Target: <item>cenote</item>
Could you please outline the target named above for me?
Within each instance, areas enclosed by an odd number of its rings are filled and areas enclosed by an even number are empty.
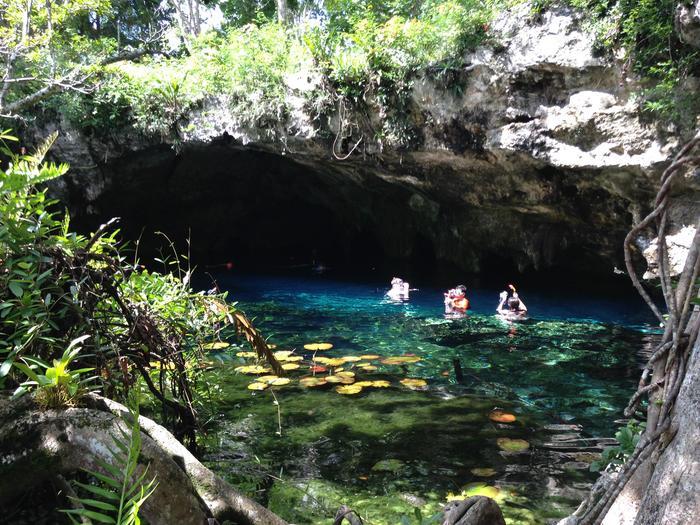
[[[234,346],[214,355],[219,388],[215,418],[207,438],[206,464],[292,523],[326,523],[342,503],[352,507],[370,524],[416,523],[438,512],[447,499],[463,492],[496,497],[508,523],[541,523],[573,511],[594,478],[588,466],[611,435],[637,380],[644,350],[653,329],[648,313],[632,294],[575,293],[564,286],[520,290],[532,315],[528,321],[512,324],[494,316],[499,288],[468,289],[473,308],[464,319],[447,319],[443,313],[442,288],[412,284],[419,289],[404,303],[385,299],[386,280],[376,275],[318,274],[303,270],[263,275],[231,272],[212,275],[222,290],[227,290],[278,350],[292,350],[304,358],[299,369],[288,371],[291,384],[254,393],[246,388],[255,377],[234,372],[234,368],[253,362],[235,355],[247,348]],[[339,395],[331,384],[322,389],[302,388],[294,379],[310,375],[309,365],[314,353],[302,347],[313,342],[330,342],[334,348],[315,355],[332,358],[359,356],[341,366],[356,374],[356,381],[389,380],[389,388],[366,388],[358,395]],[[416,356],[418,362],[396,365],[382,364],[381,359],[394,356]],[[407,377],[425,379],[426,389],[411,390],[399,382]],[[498,423],[489,418],[495,409],[515,415],[514,423]],[[378,369],[370,371],[360,367],[368,361]],[[456,378],[456,361],[463,377]]]

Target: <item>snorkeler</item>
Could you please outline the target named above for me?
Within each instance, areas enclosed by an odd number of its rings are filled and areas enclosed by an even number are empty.
[[[509,319],[523,319],[527,314],[527,308],[524,302],[520,298],[513,284],[509,284],[508,287],[511,292],[510,297],[508,291],[502,291],[499,297],[499,303],[496,310],[498,314]]]
[[[470,307],[470,303],[466,296],[466,287],[463,285],[459,285],[453,289],[448,290],[444,295],[445,311],[446,313],[461,312],[466,312]]]
[[[391,281],[391,288],[385,293],[389,298],[393,300],[401,300],[409,298],[409,293],[410,287],[409,283],[404,281],[398,277],[394,277]]]

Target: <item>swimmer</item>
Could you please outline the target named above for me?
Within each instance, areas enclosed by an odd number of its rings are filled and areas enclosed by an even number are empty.
[[[470,309],[470,303],[466,296],[466,287],[463,285],[459,285],[453,289],[448,290],[444,295],[445,311],[447,313],[461,312],[462,313]]]
[[[391,288],[385,293],[389,298],[393,300],[402,300],[409,298],[410,284],[397,277],[393,277],[391,281]]]
[[[511,291],[510,298],[507,291],[502,291],[499,297],[499,302],[496,311],[499,315],[511,320],[524,319],[527,315],[527,308],[524,302],[520,298],[513,284],[509,284],[508,287]]]

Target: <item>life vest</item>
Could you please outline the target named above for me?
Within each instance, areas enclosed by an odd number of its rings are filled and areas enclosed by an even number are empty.
[[[469,306],[469,301],[468,301],[465,296],[464,298],[456,299],[453,302],[453,308],[461,310],[468,310],[470,305]]]

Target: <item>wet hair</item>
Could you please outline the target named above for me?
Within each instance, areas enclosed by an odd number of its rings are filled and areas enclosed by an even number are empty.
[[[511,297],[508,301],[508,306],[510,310],[516,310],[520,307],[520,302],[517,298]]]

